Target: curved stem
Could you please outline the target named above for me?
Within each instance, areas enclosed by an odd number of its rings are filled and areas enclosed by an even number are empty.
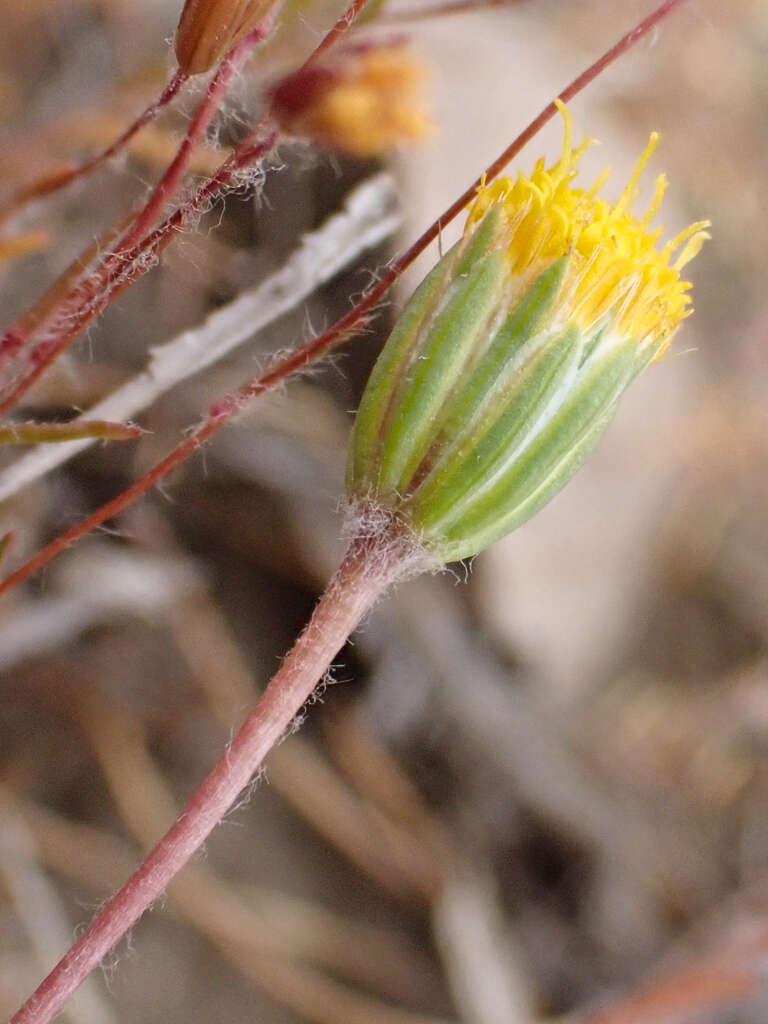
[[[177,69],[157,99],[152,102],[113,143],[97,154],[74,166],[68,165],[44,176],[18,190],[0,209],[0,223],[15,213],[28,202],[45,197],[65,187],[75,180],[86,175],[119,153],[141,129],[154,120],[158,115],[175,97],[187,81],[189,77]]]
[[[175,875],[187,863],[239,797],[270,750],[290,729],[292,722],[330,665],[332,660],[362,617],[389,586],[414,567],[418,554],[406,539],[386,537],[353,541],[308,624],[228,748],[189,801],[183,812],[122,888],[110,900],[47,977],[14,1016],[9,1024],[46,1024],[93,969],[166,888]]]

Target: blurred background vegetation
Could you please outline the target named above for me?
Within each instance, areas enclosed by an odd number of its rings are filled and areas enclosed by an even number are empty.
[[[265,778],[156,909],[65,1012],[77,1024],[259,1021],[263,1024],[520,1024],[562,1017],[608,1024],[764,1021],[768,999],[748,981],[768,946],[768,438],[765,255],[768,160],[768,6],[760,0],[692,0],[572,104],[577,130],[603,140],[584,160],[584,174],[609,162],[619,183],[655,128],[665,137],[654,164],[672,179],[662,218],[670,234],[694,219],[711,217],[714,237],[692,268],[695,311],[667,357],[638,381],[588,466],[535,520],[476,560],[471,572],[412,581],[379,606],[338,660],[334,685],[269,761]],[[3,601],[0,636],[0,1014],[10,1013],[190,794],[301,627],[340,551],[338,508],[350,416],[391,317],[385,308],[375,327],[317,370],[260,402],[142,503]],[[389,161],[402,214],[400,234],[344,271],[235,354],[170,392],[137,418],[151,433],[138,444],[97,446],[0,504],[0,532],[19,530],[14,559],[29,553],[133,480],[174,444],[211,401],[254,373],[274,353],[335,320],[388,256],[415,237],[543,105],[652,6],[639,0],[528,0],[403,24],[429,72],[436,128],[430,141]],[[303,143],[282,147],[261,196],[235,194],[171,247],[161,266],[126,293],[30,394],[23,414],[49,420],[90,405],[145,365],[147,353],[264,279],[380,165],[330,156]],[[49,168],[110,142],[166,80],[177,0],[0,0],[0,184],[9,192]],[[187,98],[117,162],[5,226],[4,238],[30,231],[23,257],[0,248],[3,322],[20,313],[71,259],[143,193],[171,156],[193,98]],[[204,174],[251,120],[276,69],[312,44],[328,15],[317,5],[240,77],[212,145],[196,155],[196,171]],[[687,962],[699,967],[661,1003],[622,1003],[599,1019],[591,1009]],[[694,1013],[684,994],[716,991],[723,961],[747,977],[723,982],[728,1001]],[[558,149],[561,126],[553,123],[521,157],[523,167]]]

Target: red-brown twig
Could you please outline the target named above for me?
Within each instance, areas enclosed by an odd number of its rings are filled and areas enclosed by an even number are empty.
[[[178,231],[194,218],[246,167],[262,158],[271,147],[262,144],[262,136],[269,134],[270,118],[264,118],[204,186],[151,234],[147,234],[156,216],[177,188],[192,151],[214,114],[236,67],[269,27],[263,26],[250,34],[222,61],[203,102],[176,157],[135,222],[93,271],[74,277],[74,286],[55,287],[40,302],[8,329],[0,340],[0,362],[17,356],[37,336],[41,338],[27,357],[27,364],[0,392],[0,413],[11,409],[44,371],[106,307],[123,289],[145,273]],[[306,60],[304,69],[319,58],[354,22],[366,0],[353,0]],[[272,146],[278,137],[273,133]]]
[[[63,188],[94,170],[122,151],[139,131],[154,120],[159,114],[175,97],[189,78],[177,69],[160,94],[134,121],[117,139],[101,152],[76,165],[67,165],[45,175],[20,189],[7,200],[0,208],[0,223],[17,212],[28,202],[45,197]]]
[[[384,543],[361,541],[352,544],[307,626],[228,748],[193,796],[184,811],[119,892],[108,903],[13,1018],[9,1024],[47,1024],[73,992],[166,887],[206,839],[246,786],[268,752],[282,737],[351,632],[383,591],[412,565],[413,553],[405,543],[398,549],[396,537]]]
[[[240,411],[248,401],[267,391],[321,357],[342,340],[362,330],[370,322],[370,312],[402,273],[438,235],[441,229],[455,218],[472,198],[481,180],[481,176],[430,226],[410,248],[393,263],[354,308],[327,330],[278,361],[266,372],[245,385],[235,394],[215,403],[199,426],[145,475],[109,502],[59,536],[0,583],[0,594],[27,579],[72,544],[128,507],[197,450]],[[622,38],[560,93],[558,99],[567,102],[585,88],[606,68],[648,33],[685,0],[666,0],[663,4]],[[484,177],[493,178],[558,111],[552,101],[484,171]]]
[[[197,110],[176,155],[152,193],[148,201],[112,255],[113,259],[130,250],[133,245],[140,241],[153,226],[167,204],[176,194],[192,157],[195,148],[202,140],[216,114],[233,78],[244,61],[254,47],[265,38],[267,27],[259,26],[238,43],[236,47],[223,58],[209,84],[204,98]]]
[[[37,344],[24,372],[7,386],[4,395],[0,389],[0,414],[11,409],[44,371],[107,306],[124,290],[146,273],[179,232],[193,222],[237,176],[242,171],[256,163],[273,149],[278,137],[276,130],[270,127],[269,119],[264,119],[257,127],[237,148],[208,182],[161,224],[116,260],[107,258],[89,278],[76,284],[60,301],[45,306],[52,311],[48,327],[53,336]],[[77,307],[77,313],[66,314],[70,306]]]
[[[102,299],[110,300],[109,282],[138,261],[134,251],[150,231],[166,205],[178,191],[196,146],[200,143],[218,109],[236,72],[254,46],[264,38],[264,28],[259,28],[247,36],[222,61],[212,79],[175,157],[154,189],[148,201],[122,236],[113,245],[94,271],[83,276],[49,309],[44,303],[40,316],[26,314],[6,331],[0,343],[0,357],[11,358],[41,335],[45,339],[33,347],[27,357],[28,365],[14,381],[2,404],[2,412],[11,407],[41,373],[71,342],[103,306]]]

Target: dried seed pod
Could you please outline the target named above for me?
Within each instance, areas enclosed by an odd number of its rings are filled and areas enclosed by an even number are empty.
[[[209,70],[244,37],[263,23],[280,0],[186,0],[175,38],[175,52],[180,70],[189,75],[204,73]]]

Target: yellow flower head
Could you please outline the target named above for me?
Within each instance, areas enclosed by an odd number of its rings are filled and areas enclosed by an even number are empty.
[[[572,121],[563,103],[557,102],[565,123],[564,141],[559,161],[548,169],[540,159],[530,177],[502,178],[481,187],[470,209],[466,229],[468,233],[491,207],[500,205],[503,237],[512,272],[527,280],[560,257],[569,255],[569,265],[555,315],[588,329],[609,312],[614,313],[614,325],[619,334],[653,346],[655,359],[665,350],[681,321],[692,312],[689,295],[690,283],[681,279],[681,270],[698,253],[707,237],[708,221],[695,222],[661,248],[656,247],[664,229],[650,227],[667,188],[666,176],[657,177],[654,197],[646,213],[638,219],[632,212],[639,179],[660,138],[653,132],[619,200],[613,206],[598,196],[610,173],[606,168],[587,191],[572,187],[580,159],[592,140],[572,148]]]
[[[366,524],[387,521],[393,530],[410,535],[429,558],[442,562],[471,557],[530,518],[560,490],[583,463],[615,415],[622,394],[643,369],[662,352],[690,308],[689,286],[680,273],[705,240],[706,222],[694,224],[662,248],[657,246],[662,230],[649,227],[666,189],[665,177],[659,177],[650,209],[639,219],[631,212],[640,176],[659,139],[653,135],[619,200],[613,206],[598,196],[608,174],[604,172],[587,191],[571,187],[587,143],[572,149],[570,117],[561,105],[566,135],[559,161],[550,169],[540,160],[530,176],[481,186],[472,204],[464,237],[442,256],[408,302],[377,361],[358,410],[349,459],[348,490],[353,508]]]

